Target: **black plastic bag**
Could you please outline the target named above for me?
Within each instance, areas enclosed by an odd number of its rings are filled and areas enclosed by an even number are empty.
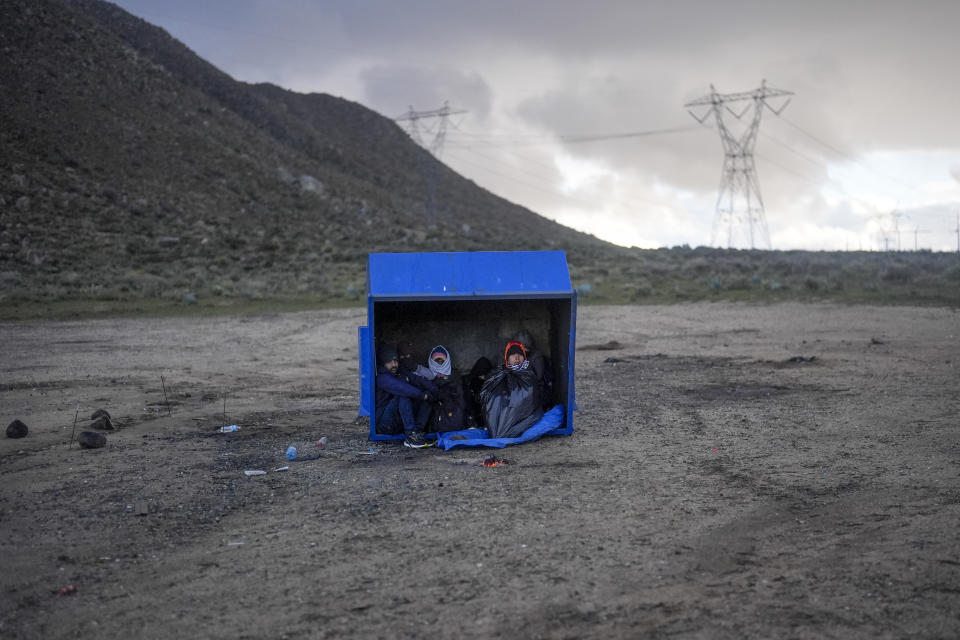
[[[514,370],[501,368],[491,374],[481,389],[481,397],[487,429],[491,438],[511,438],[519,436],[542,417],[543,413],[541,398],[541,384],[535,373],[529,369]]]

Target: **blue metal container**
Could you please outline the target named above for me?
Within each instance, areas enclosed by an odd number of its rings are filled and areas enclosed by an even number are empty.
[[[367,299],[367,325],[359,327],[359,354],[360,416],[370,416],[370,440],[386,440],[404,437],[376,434],[374,421],[375,409],[376,344],[409,342],[424,353],[440,343],[449,349],[454,369],[465,373],[480,355],[489,358],[496,366],[502,363],[504,345],[521,329],[534,337],[536,348],[551,360],[553,375],[553,402],[564,406],[565,423],[551,434],[567,435],[573,432],[573,412],[576,407],[574,369],[577,295],[571,283],[565,253],[561,251],[524,251],[516,252],[401,253],[370,254],[368,260]]]

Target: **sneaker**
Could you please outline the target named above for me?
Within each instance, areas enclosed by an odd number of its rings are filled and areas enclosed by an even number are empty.
[[[411,431],[406,437],[403,443],[405,447],[416,448],[424,448],[431,445],[426,441],[422,432],[418,431]]]

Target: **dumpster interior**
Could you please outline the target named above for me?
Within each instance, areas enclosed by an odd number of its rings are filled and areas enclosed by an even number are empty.
[[[396,344],[411,341],[417,362],[426,366],[430,348],[441,344],[449,350],[454,371],[457,375],[465,375],[479,357],[485,356],[496,366],[503,364],[503,351],[507,342],[522,328],[534,338],[536,349],[549,358],[552,366],[554,404],[563,403],[567,397],[568,386],[571,303],[570,298],[552,299],[470,299],[463,300],[387,301],[375,303],[376,343]]]

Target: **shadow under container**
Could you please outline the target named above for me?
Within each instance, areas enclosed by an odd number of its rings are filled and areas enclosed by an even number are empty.
[[[476,360],[485,355],[496,367],[502,365],[505,344],[521,329],[532,335],[536,349],[549,358],[553,375],[552,404],[563,404],[565,422],[550,435],[570,435],[573,430],[573,412],[576,408],[574,370],[577,295],[571,283],[564,251],[522,251],[514,252],[385,253],[369,254],[367,274],[367,325],[359,327],[358,338],[360,400],[359,415],[370,417],[369,436],[371,440],[403,439],[402,435],[376,434],[375,417],[376,345],[411,342],[415,352],[424,355],[417,362],[426,365],[426,356],[434,345],[444,345],[450,352],[456,378],[468,371]]]

